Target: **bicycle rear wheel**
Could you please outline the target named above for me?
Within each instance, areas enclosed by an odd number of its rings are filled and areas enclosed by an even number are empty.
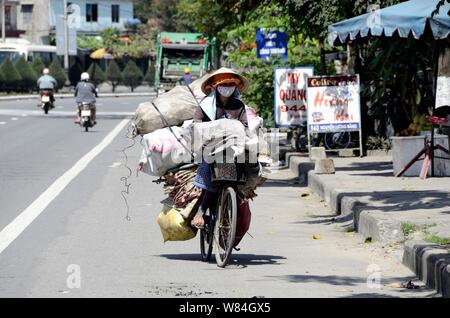
[[[325,147],[330,150],[333,149],[347,149],[351,142],[351,136],[350,132],[337,132],[335,133],[327,133],[325,136],[325,141],[324,139]]]
[[[214,227],[214,239],[216,263],[220,267],[225,267],[230,259],[235,238],[236,232],[237,210],[237,199],[235,190],[231,187],[225,187],[221,193],[219,207],[217,213],[216,223]]]

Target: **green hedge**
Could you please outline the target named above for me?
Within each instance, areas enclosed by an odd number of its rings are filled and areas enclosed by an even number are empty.
[[[20,74],[17,70],[13,63],[11,62],[9,58],[7,58],[1,66],[0,69],[4,76],[4,86],[3,84],[4,89],[8,92],[15,91],[19,90],[18,89],[21,85],[22,78]]]
[[[26,61],[24,56],[22,55],[16,63],[15,66],[16,69],[20,75],[22,79],[19,86],[21,91],[28,92],[33,91],[36,87],[36,82],[38,78],[35,72],[29,63]]]
[[[126,65],[122,73],[123,81],[126,86],[130,87],[131,91],[133,92],[135,88],[139,86],[142,83],[144,76],[142,72],[137,66],[134,61],[130,60]]]

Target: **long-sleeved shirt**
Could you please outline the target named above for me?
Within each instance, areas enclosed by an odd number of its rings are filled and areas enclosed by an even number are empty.
[[[37,84],[40,90],[46,89],[50,89],[52,90],[56,89],[57,85],[57,81],[52,76],[48,75],[43,75],[37,80]]]

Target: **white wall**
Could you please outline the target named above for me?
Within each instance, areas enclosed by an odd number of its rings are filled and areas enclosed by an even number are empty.
[[[79,6],[81,12],[80,19],[80,24],[76,31],[87,32],[98,32],[109,27],[115,27],[120,29],[124,29],[123,25],[129,18],[133,18],[133,0],[109,0],[111,1],[103,0],[69,0],[67,1]],[[50,25],[54,27],[56,24],[56,19],[57,15],[61,15],[63,12],[63,0],[51,0],[50,15]],[[98,22],[86,22],[86,4],[88,3],[98,5]],[[120,19],[119,23],[112,23],[111,14],[111,5],[120,5]]]

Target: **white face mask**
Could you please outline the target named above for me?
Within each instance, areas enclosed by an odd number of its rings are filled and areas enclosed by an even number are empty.
[[[225,97],[230,97],[234,92],[236,88],[236,86],[218,86],[217,89],[218,93]]]

